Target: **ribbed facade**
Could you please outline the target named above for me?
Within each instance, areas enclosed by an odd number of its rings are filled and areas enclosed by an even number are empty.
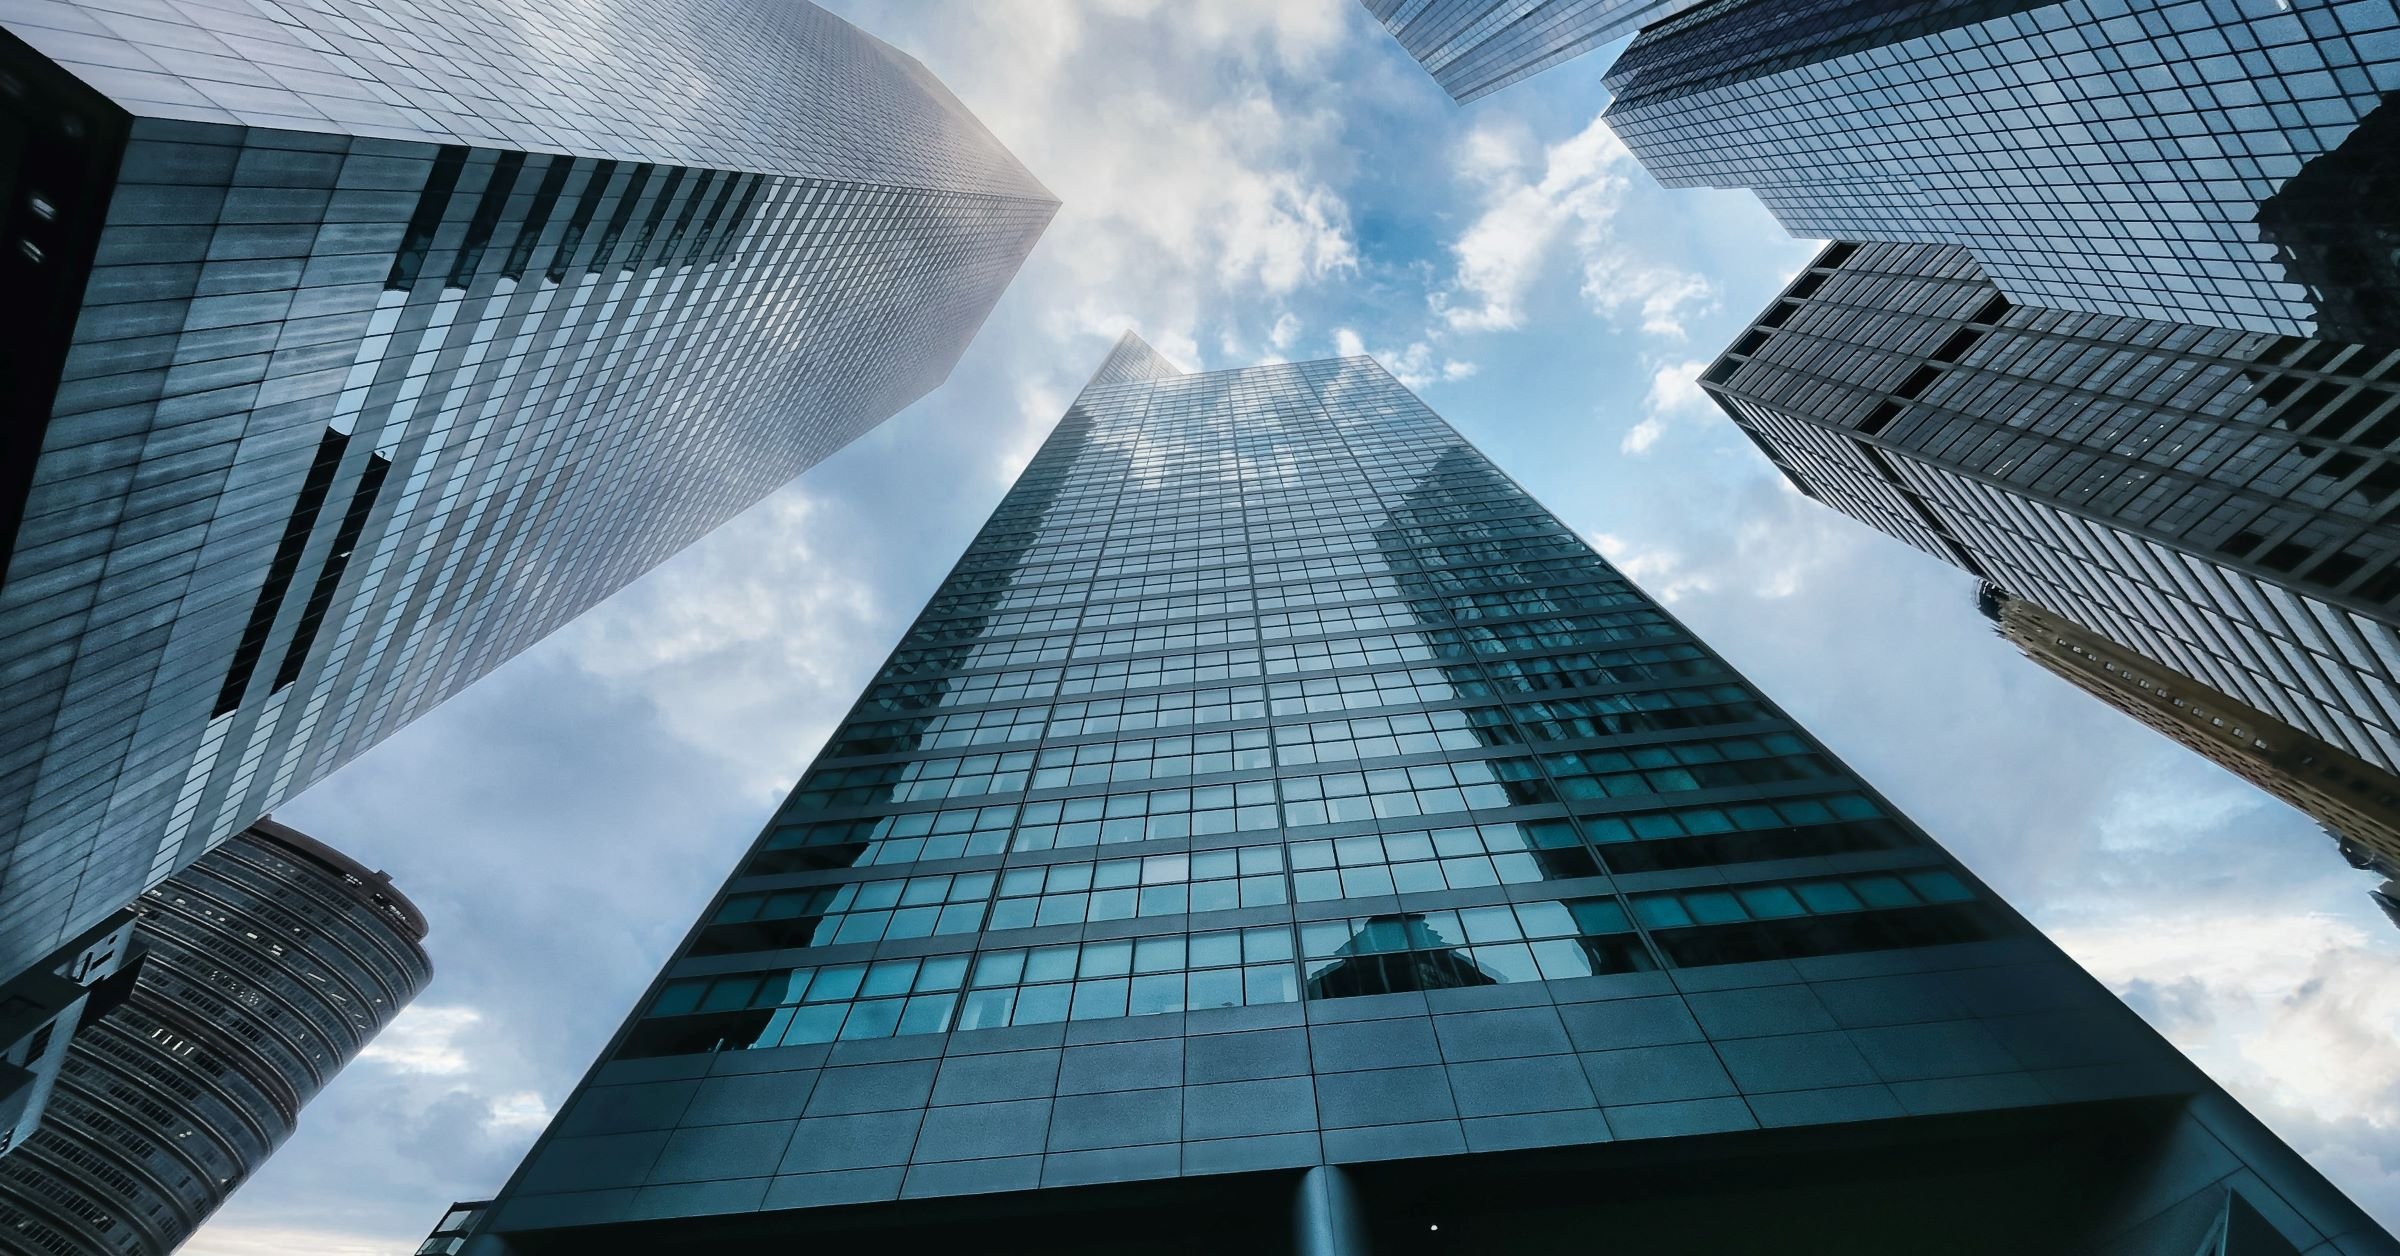
[[[1797,237],[1958,245],[2017,304],[2301,336],[2400,344],[2389,291],[2400,216],[2391,98],[2400,91],[2400,9],[2390,0],[2074,0],[2043,5],[2010,0],[1717,0],[1646,28],[1611,69],[1608,122],[1650,173],[1667,185],[1750,188]]]
[[[1182,375],[1129,338],[1077,399],[465,1246],[475,1256],[720,1250],[1257,1253],[1490,1252],[1688,1251],[2097,1252],[2191,1256],[2208,1234],[2262,1227],[2274,1250],[2393,1250],[2390,1240],[1845,766],[1368,358]]]
[[[0,971],[26,963],[378,741],[941,382],[1056,208],[1054,201],[921,65],[799,0],[685,0],[601,9],[533,3],[64,3],[0,0],[13,146],[0,280],[31,315],[4,382],[28,410],[0,464],[0,542],[10,545],[0,615]]]
[[[1696,0],[1360,0],[1363,5],[1458,103],[1465,104],[1690,7]]]
[[[1805,493],[2388,771],[2400,763],[2400,533],[2388,517],[2400,491],[2400,350],[2022,307],[2001,296],[1961,248],[1834,244],[1701,376],[1701,384]]]
[[[139,898],[141,966],[129,999],[77,1031],[40,1131],[0,1163],[0,1235],[12,1251],[54,1256],[164,1256],[187,1238],[291,1133],[302,1107],[418,993],[430,977],[422,919],[382,876],[285,827],[262,821]]]

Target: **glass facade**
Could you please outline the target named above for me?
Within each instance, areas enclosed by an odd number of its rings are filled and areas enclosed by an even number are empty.
[[[2386,517],[2400,489],[2400,352],[2337,342],[2021,307],[2000,295],[1963,250],[1942,245],[1832,245],[1702,377],[1700,382],[1804,492],[2387,771],[2400,763],[2400,535]]]
[[[1647,27],[1611,70],[1608,121],[1647,169],[1669,186],[1750,187],[1794,234],[1807,238],[1959,245],[2011,301],[2050,308],[2372,343],[2400,343],[2388,296],[2395,198],[2372,194],[2393,179],[2389,98],[2400,89],[2400,9],[2389,0],[2084,0],[2034,6],[2015,0],[1817,0],[1797,5],[1761,0],[1720,0]]]
[[[364,3],[96,6],[0,0],[5,73],[35,89],[9,97],[12,243],[0,268],[44,302],[59,339],[11,362],[15,395],[38,399],[0,486],[12,542],[0,610],[0,972],[30,962],[941,382],[1054,211],[1056,203],[920,65],[808,4],[696,0],[607,12],[517,2],[465,7]]]
[[[1181,375],[1129,336],[1074,403],[494,1207],[481,1252],[634,1251],[750,1236],[822,1234],[821,1206],[911,1201],[851,1226],[935,1226],[942,1201],[1069,1185],[1281,1181],[1313,1167],[1623,1142],[2144,1096],[2171,1114],[2221,1097],[1943,852],[1368,358]],[[2316,1181],[2263,1132],[2239,1154],[2280,1182]],[[2338,1204],[2293,1225],[2295,1239],[2373,1228]],[[1005,1251],[1050,1249],[986,1223]]]
[[[0,1163],[0,1228],[10,1251],[37,1256],[169,1256],[292,1133],[299,1111],[410,1002],[431,977],[422,916],[384,877],[286,826],[261,821],[136,901],[139,955],[128,998],[76,1030],[42,1127]]]
[[[1698,0],[1360,0],[1363,5],[1457,102],[1463,105],[1690,7]]]

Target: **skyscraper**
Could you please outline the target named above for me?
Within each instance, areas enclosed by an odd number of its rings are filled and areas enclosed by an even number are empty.
[[[1459,104],[1468,103],[1692,6],[1697,0],[1360,0],[1363,5]]]
[[[2400,777],[2038,605],[1987,583],[1978,592],[1979,605],[2008,641],[2041,666],[2317,820],[2349,862],[2389,878],[2400,875]]]
[[[0,1],[0,114],[9,124],[0,277],[14,319],[0,384],[19,405],[0,464],[0,710],[0,974],[19,969],[931,388],[944,377],[1055,209],[1051,196],[914,60],[800,0],[680,0],[632,6],[171,0],[135,5]]]
[[[2400,236],[2395,186],[2392,99],[2400,90],[2400,8],[2390,0],[2179,3],[2174,0],[1810,0],[1717,0],[1648,26],[1610,69],[1608,122],[1652,174],[1671,186],[1748,187],[1801,238],[1952,244],[1966,249],[1998,289],[2020,304],[2330,339],[2400,344],[2389,291],[2391,242]]]
[[[2133,651],[2387,771],[2400,764],[2400,532],[2386,518],[2400,488],[2400,350],[2016,306],[1995,290],[1961,248],[1835,243],[1700,377],[1701,384],[1802,491]]]
[[[1629,1251],[2190,1252],[2234,1232],[2243,1251],[2394,1250],[2388,1238],[1991,893],[1368,358],[1183,375],[1128,336],[1077,399],[466,1245],[477,1256],[747,1249],[805,1235],[810,1251],[1167,1252],[1588,1252],[1596,1234]]]
[[[128,999],[76,1031],[46,1119],[27,1143],[0,1161],[0,1247],[41,1256],[167,1256],[291,1134],[300,1109],[413,998],[430,977],[423,918],[384,876],[288,827],[263,820],[142,896],[135,906],[141,952]]]

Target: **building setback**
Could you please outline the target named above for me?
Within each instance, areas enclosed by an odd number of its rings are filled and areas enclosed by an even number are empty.
[[[1749,187],[1800,238],[1952,244],[1966,249],[1997,288],[2018,304],[2349,341],[2400,343],[2389,287],[2400,218],[2391,100],[2400,90],[2400,7],[2391,0],[2075,0],[2047,5],[2011,0],[1718,0],[1649,25],[1610,68],[1608,122],[1646,168],[1668,186]]]
[[[2132,650],[2388,771],[2400,763],[2399,529],[2388,519],[2400,489],[2400,352],[2342,343],[2020,307],[2001,296],[1954,246],[1831,245],[1700,378],[1704,387],[1802,491]]]
[[[76,1032],[41,1128],[0,1164],[0,1247],[41,1256],[168,1256],[292,1133],[300,1109],[416,995],[430,978],[423,919],[387,878],[285,826],[262,820],[137,900],[139,957],[129,997]]]
[[[1183,375],[1128,336],[1068,412],[479,1226],[474,1256],[761,1249],[804,1239],[811,1251],[1182,1252],[1587,1252],[1596,1233],[1628,1251],[2134,1252],[2400,1250],[2363,1215],[1916,828],[1368,358]]]
[[[634,6],[164,0],[134,8],[0,2],[0,103],[12,127],[0,273],[13,321],[0,384],[21,407],[0,451],[0,710],[0,974],[27,967],[157,881],[911,401],[942,380],[1055,209],[1055,202],[920,64],[799,0],[682,0]]]
[[[1468,103],[1692,6],[1695,0],[1360,0],[1363,5],[1458,104]]]

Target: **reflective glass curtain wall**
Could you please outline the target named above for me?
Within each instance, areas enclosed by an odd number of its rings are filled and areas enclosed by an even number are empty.
[[[1316,1165],[1466,1156],[2136,1097],[2166,1105],[2161,1146],[2194,1137],[2256,1170],[2297,1242],[2376,1231],[1946,855],[1372,361],[1355,358],[1186,375],[1128,336],[1059,424],[494,1207],[478,1252],[628,1251],[804,1233],[838,1251],[850,1227],[931,1225],[933,1202],[1066,1186],[1300,1172]],[[979,1222],[991,1250],[1107,1250],[1110,1233]],[[2224,1204],[2226,1177],[2166,1171],[2187,1219]],[[2137,1229],[2142,1217],[2068,1221],[2040,1214],[2029,1242]],[[898,1212],[819,1212],[906,1198]]]
[[[1648,27],[1611,68],[1608,122],[1653,175],[1671,186],[1749,187],[1801,238],[1955,244],[1966,249],[1998,288],[2017,303],[2285,334],[2400,344],[2389,292],[2400,225],[2400,168],[2389,101],[2400,88],[2400,10],[2389,0],[2085,0],[2038,6],[2011,0],[1720,0]]]
[[[1459,104],[1468,103],[1690,7],[1694,0],[1360,0],[1363,5]]]
[[[0,615],[0,970],[22,965],[411,720],[940,382],[1050,217],[1055,202],[921,65],[808,4],[715,0],[597,9],[537,4],[166,2],[126,7],[0,0],[10,162],[4,270],[26,324],[8,359],[12,397],[26,404],[0,484],[11,541]]]
[[[2400,531],[2390,519],[2400,495],[2400,350],[2013,305],[1955,246],[1833,244],[1700,379],[1705,388],[1805,493],[2389,771],[2400,756]]]

